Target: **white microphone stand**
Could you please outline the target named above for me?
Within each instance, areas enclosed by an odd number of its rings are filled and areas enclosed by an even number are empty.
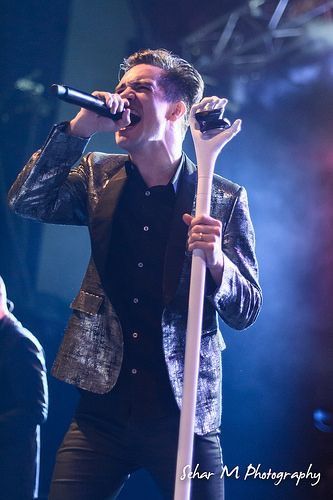
[[[192,256],[192,262],[186,340],[184,376],[183,394],[179,434],[174,500],[190,500],[191,481],[187,473],[185,478],[181,479],[184,475],[184,467],[189,466],[185,471],[192,470],[193,441],[198,377],[202,322],[206,269],[206,264],[202,250],[194,249]],[[198,181],[196,205],[196,216],[210,214],[210,206],[212,182],[215,162],[215,158],[200,159],[197,154],[198,168]]]

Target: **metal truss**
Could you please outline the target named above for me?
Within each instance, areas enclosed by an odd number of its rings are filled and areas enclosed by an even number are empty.
[[[219,75],[224,71],[229,75],[240,74],[251,71],[259,71],[268,64],[286,55],[302,49],[309,41],[309,27],[316,21],[322,24],[329,24],[331,30],[333,30],[332,22],[333,0],[320,1],[312,0],[249,0],[246,4],[202,27],[181,41],[181,49],[183,57],[192,62],[199,71],[213,78],[218,69]]]

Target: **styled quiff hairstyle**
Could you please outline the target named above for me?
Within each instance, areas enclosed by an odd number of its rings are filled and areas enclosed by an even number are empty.
[[[158,67],[164,70],[164,75],[161,76],[158,82],[159,86],[163,89],[165,96],[168,102],[176,102],[182,100],[186,106],[186,113],[184,116],[184,134],[188,126],[190,110],[193,104],[200,102],[202,98],[204,89],[204,83],[202,78],[198,71],[189,63],[185,60],[165,49],[141,49],[123,60],[123,62],[120,66],[119,79],[129,70],[133,67],[140,64],[145,64]]]

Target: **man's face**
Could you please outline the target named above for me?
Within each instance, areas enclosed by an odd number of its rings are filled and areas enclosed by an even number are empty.
[[[116,132],[115,136],[116,142],[119,146],[131,153],[146,146],[153,142],[163,142],[165,135],[168,121],[167,117],[169,113],[172,103],[166,101],[163,90],[159,87],[158,80],[165,72],[160,68],[145,64],[140,64],[127,71],[117,86],[115,90],[121,97],[129,100],[131,111],[140,117],[140,121],[137,124],[129,126]]]

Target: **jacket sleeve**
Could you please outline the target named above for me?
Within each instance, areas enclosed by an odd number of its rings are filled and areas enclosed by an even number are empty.
[[[62,123],[53,128],[42,149],[34,153],[10,189],[8,196],[9,205],[18,215],[44,222],[62,224],[85,225],[87,221],[87,176],[84,161],[78,166],[72,169],[73,165],[79,160],[89,139],[80,138],[66,134],[66,124]]]
[[[256,320],[262,305],[262,292],[258,280],[258,267],[255,252],[255,238],[254,231],[250,216],[246,191],[243,187],[240,187],[234,199],[229,217],[222,236],[222,248],[224,255],[224,268],[221,284],[208,298],[214,305],[221,318],[231,327],[240,330],[247,328]]]

